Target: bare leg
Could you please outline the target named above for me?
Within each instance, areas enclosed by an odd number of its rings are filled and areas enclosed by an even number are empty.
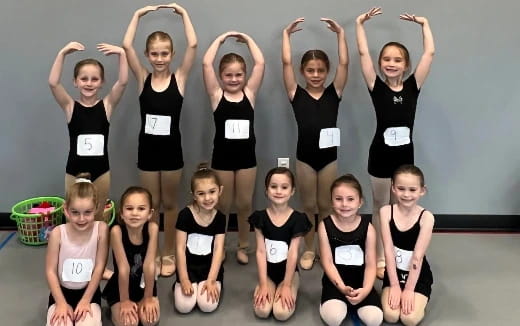
[[[426,304],[427,306],[428,298],[421,294],[416,292],[414,301],[414,309],[409,315],[405,315],[401,313],[400,318],[403,325],[408,326],[415,326],[419,324],[424,317]]]
[[[389,299],[390,287],[385,287],[382,291],[381,297],[381,301],[383,312],[384,320],[389,323],[396,323],[399,319],[400,311],[400,307],[397,308],[399,309],[392,309],[389,304],[388,301]]]
[[[162,252],[162,260],[161,275],[166,276],[172,276],[176,268],[174,255],[175,253],[175,230],[178,214],[178,192],[182,174],[182,169],[173,171],[161,171],[160,175],[161,185],[161,199],[164,212],[164,244]]]
[[[111,310],[111,315],[112,323],[116,326],[137,326],[139,322],[138,318],[129,321],[129,323],[128,323],[123,320],[121,320],[120,311],[120,302],[119,302],[112,305]]]
[[[223,190],[221,195],[219,199],[218,208],[226,217],[227,222],[226,225],[226,231],[229,223],[229,216],[231,208],[233,197],[234,196],[235,180],[234,172],[230,171],[214,170],[223,186]],[[224,251],[224,255],[223,259],[225,259],[225,248]]]
[[[331,197],[330,188],[333,182],[337,177],[337,160],[329,164],[322,169],[318,173],[318,192],[317,201],[318,199],[319,222],[331,214]]]
[[[252,212],[252,203],[255,186],[257,168],[255,166],[254,168],[244,169],[236,171],[235,176],[235,183],[236,187],[235,196],[235,203],[237,210],[238,238],[238,243],[237,260],[243,264],[247,264],[248,262],[247,248],[249,247],[249,234],[250,226],[248,222],[248,218]]]
[[[139,317],[142,325],[145,326],[152,326],[157,325],[160,319],[160,306],[159,301],[157,297],[153,297],[153,300],[155,305],[158,312],[158,315],[156,320],[147,321],[147,319],[145,315],[140,308],[138,311],[139,311]]]
[[[300,198],[303,210],[311,222],[313,228],[304,236],[304,243],[305,245],[304,252],[300,260],[300,265],[302,268],[307,270],[312,268],[315,256],[314,236],[315,234],[315,215],[318,210],[317,197],[317,191],[318,177],[316,171],[307,164],[297,160],[296,165],[297,188],[300,194]]]
[[[373,206],[372,223],[376,231],[376,235],[377,243],[376,241],[377,273],[377,277],[382,279],[384,275],[385,261],[384,252],[381,235],[380,220],[379,212],[380,208],[390,203],[391,183],[391,178],[378,178],[371,176],[370,179],[371,179],[373,202]]]
[[[276,290],[276,287],[272,280],[268,278],[267,280],[268,282],[268,286],[269,296],[272,300],[265,302],[263,306],[258,307],[254,307],[254,311],[255,315],[259,318],[264,318],[262,319],[268,318],[273,308],[274,295]],[[253,300],[259,288],[259,285],[257,285],[254,291]]]
[[[273,305],[273,315],[277,320],[281,321],[285,321],[289,319],[293,314],[295,310],[294,308],[292,309],[288,309],[283,307],[281,300],[277,301],[275,301]],[[298,290],[299,288],[299,274],[300,273],[296,272],[293,277],[291,285],[291,290],[292,294],[295,299],[295,305],[296,303]]]

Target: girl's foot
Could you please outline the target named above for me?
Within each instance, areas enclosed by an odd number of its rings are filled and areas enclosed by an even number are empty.
[[[164,277],[169,277],[173,275],[175,273],[176,269],[176,263],[175,256],[173,255],[169,255],[167,256],[162,256],[161,259],[161,264],[160,275]]]
[[[305,251],[301,257],[300,262],[301,269],[308,270],[312,269],[316,255],[315,254],[313,251]]]
[[[240,248],[237,250],[236,257],[236,258],[239,264],[244,265],[248,264],[249,259],[248,257],[247,248]]]

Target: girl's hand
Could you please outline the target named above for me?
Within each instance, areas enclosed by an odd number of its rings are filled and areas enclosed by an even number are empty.
[[[182,291],[185,296],[189,296],[193,295],[194,291],[193,287],[190,281],[188,280],[181,280],[181,285]]]
[[[279,300],[281,300],[282,304],[282,307],[289,310],[293,310],[295,305],[295,298],[293,297],[290,285],[287,285],[283,282],[277,289],[275,293],[275,302]]]
[[[205,291],[207,294],[207,302],[208,302],[215,303],[219,301],[220,292],[219,291],[216,281],[212,280],[206,280],[206,281],[202,287],[200,292],[201,296]]]
[[[72,41],[73,42],[69,42],[61,51],[64,55],[68,55],[69,54],[77,51],[81,51],[85,50],[85,49],[84,45],[78,42]]]
[[[140,306],[140,313],[149,324],[153,324],[157,321],[159,317],[158,306],[158,302],[156,298],[152,297],[147,297],[142,299],[139,306]]]
[[[401,289],[398,285],[396,286],[391,286],[388,298],[388,303],[390,307],[390,308],[394,310],[399,308],[401,297]]]
[[[373,7],[367,12],[360,15],[356,20],[356,22],[362,24],[366,21],[375,16],[378,15],[382,14],[382,12],[381,7]]]
[[[120,319],[123,323],[124,324],[137,324],[139,319],[138,316],[138,311],[137,313],[138,308],[136,303],[129,300],[125,300],[120,303]]]
[[[285,29],[285,30],[289,35],[298,31],[302,30],[303,29],[298,26],[299,23],[303,23],[304,21],[304,17],[300,17],[289,24]]]
[[[157,6],[146,6],[137,10],[135,13],[138,17],[142,17],[143,16],[149,12],[158,10],[161,6],[155,5]]]
[[[72,307],[66,303],[62,304],[55,303],[55,309],[53,315],[51,316],[50,323],[53,326],[57,326],[61,325],[66,326],[68,323],[68,319],[73,320],[74,314]]]
[[[329,18],[321,18],[320,21],[327,23],[327,28],[329,28],[332,32],[336,33],[340,33],[343,29],[337,22]]]
[[[186,11],[185,9],[178,4],[176,3],[171,3],[171,4],[160,6],[163,8],[169,8],[173,9],[173,12],[182,16]]]
[[[353,305],[357,305],[358,304],[365,299],[368,294],[368,292],[364,289],[366,288],[357,288],[359,289],[354,289],[350,291],[350,292],[346,297],[349,302]]]
[[[428,20],[424,17],[422,17],[416,16],[412,14],[404,13],[399,16],[401,20],[404,20],[414,22],[422,25]]]
[[[415,295],[413,291],[411,290],[404,289],[401,294],[401,312],[406,315],[410,314],[413,312],[414,308],[414,301]]]
[[[346,286],[344,283],[339,289],[341,293],[345,295],[347,298],[350,295],[353,290],[353,288],[349,286]]]
[[[258,289],[257,290],[254,295],[254,307],[262,308],[267,302],[271,302],[273,300],[272,299],[269,294],[269,289],[267,285],[259,285]]]
[[[124,52],[123,48],[113,45],[105,43],[100,43],[97,45],[97,49],[104,54],[108,56],[108,55],[115,54],[119,54],[124,53]]]
[[[74,311],[74,319],[72,319],[76,322],[83,321],[87,315],[88,312],[92,318],[93,314],[91,310],[91,307],[90,302],[86,301],[88,300],[81,299],[78,303]]]

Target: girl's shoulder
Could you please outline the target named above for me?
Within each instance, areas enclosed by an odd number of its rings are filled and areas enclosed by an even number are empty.
[[[435,220],[433,213],[425,209],[422,209],[422,215],[419,222],[421,227],[425,226],[429,226],[433,227]]]

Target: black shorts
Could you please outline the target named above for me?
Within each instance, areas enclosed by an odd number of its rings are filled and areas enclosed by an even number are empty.
[[[85,292],[87,287],[80,289],[69,289],[64,287],[60,285],[61,290],[65,298],[68,305],[75,309],[77,305],[82,298]],[[101,292],[99,286],[98,286],[90,302],[97,304],[101,306]],[[48,307],[55,304],[55,300],[51,293],[50,295],[49,293]]]
[[[118,276],[115,272],[107,283],[104,289],[102,294],[103,298],[107,301],[108,305],[111,306],[119,302],[120,302],[119,286],[118,281]],[[140,287],[140,279],[136,280],[131,278],[129,281],[129,299],[133,302],[139,302],[144,296],[144,289]],[[154,280],[153,296],[157,296],[157,288],[156,283]]]

